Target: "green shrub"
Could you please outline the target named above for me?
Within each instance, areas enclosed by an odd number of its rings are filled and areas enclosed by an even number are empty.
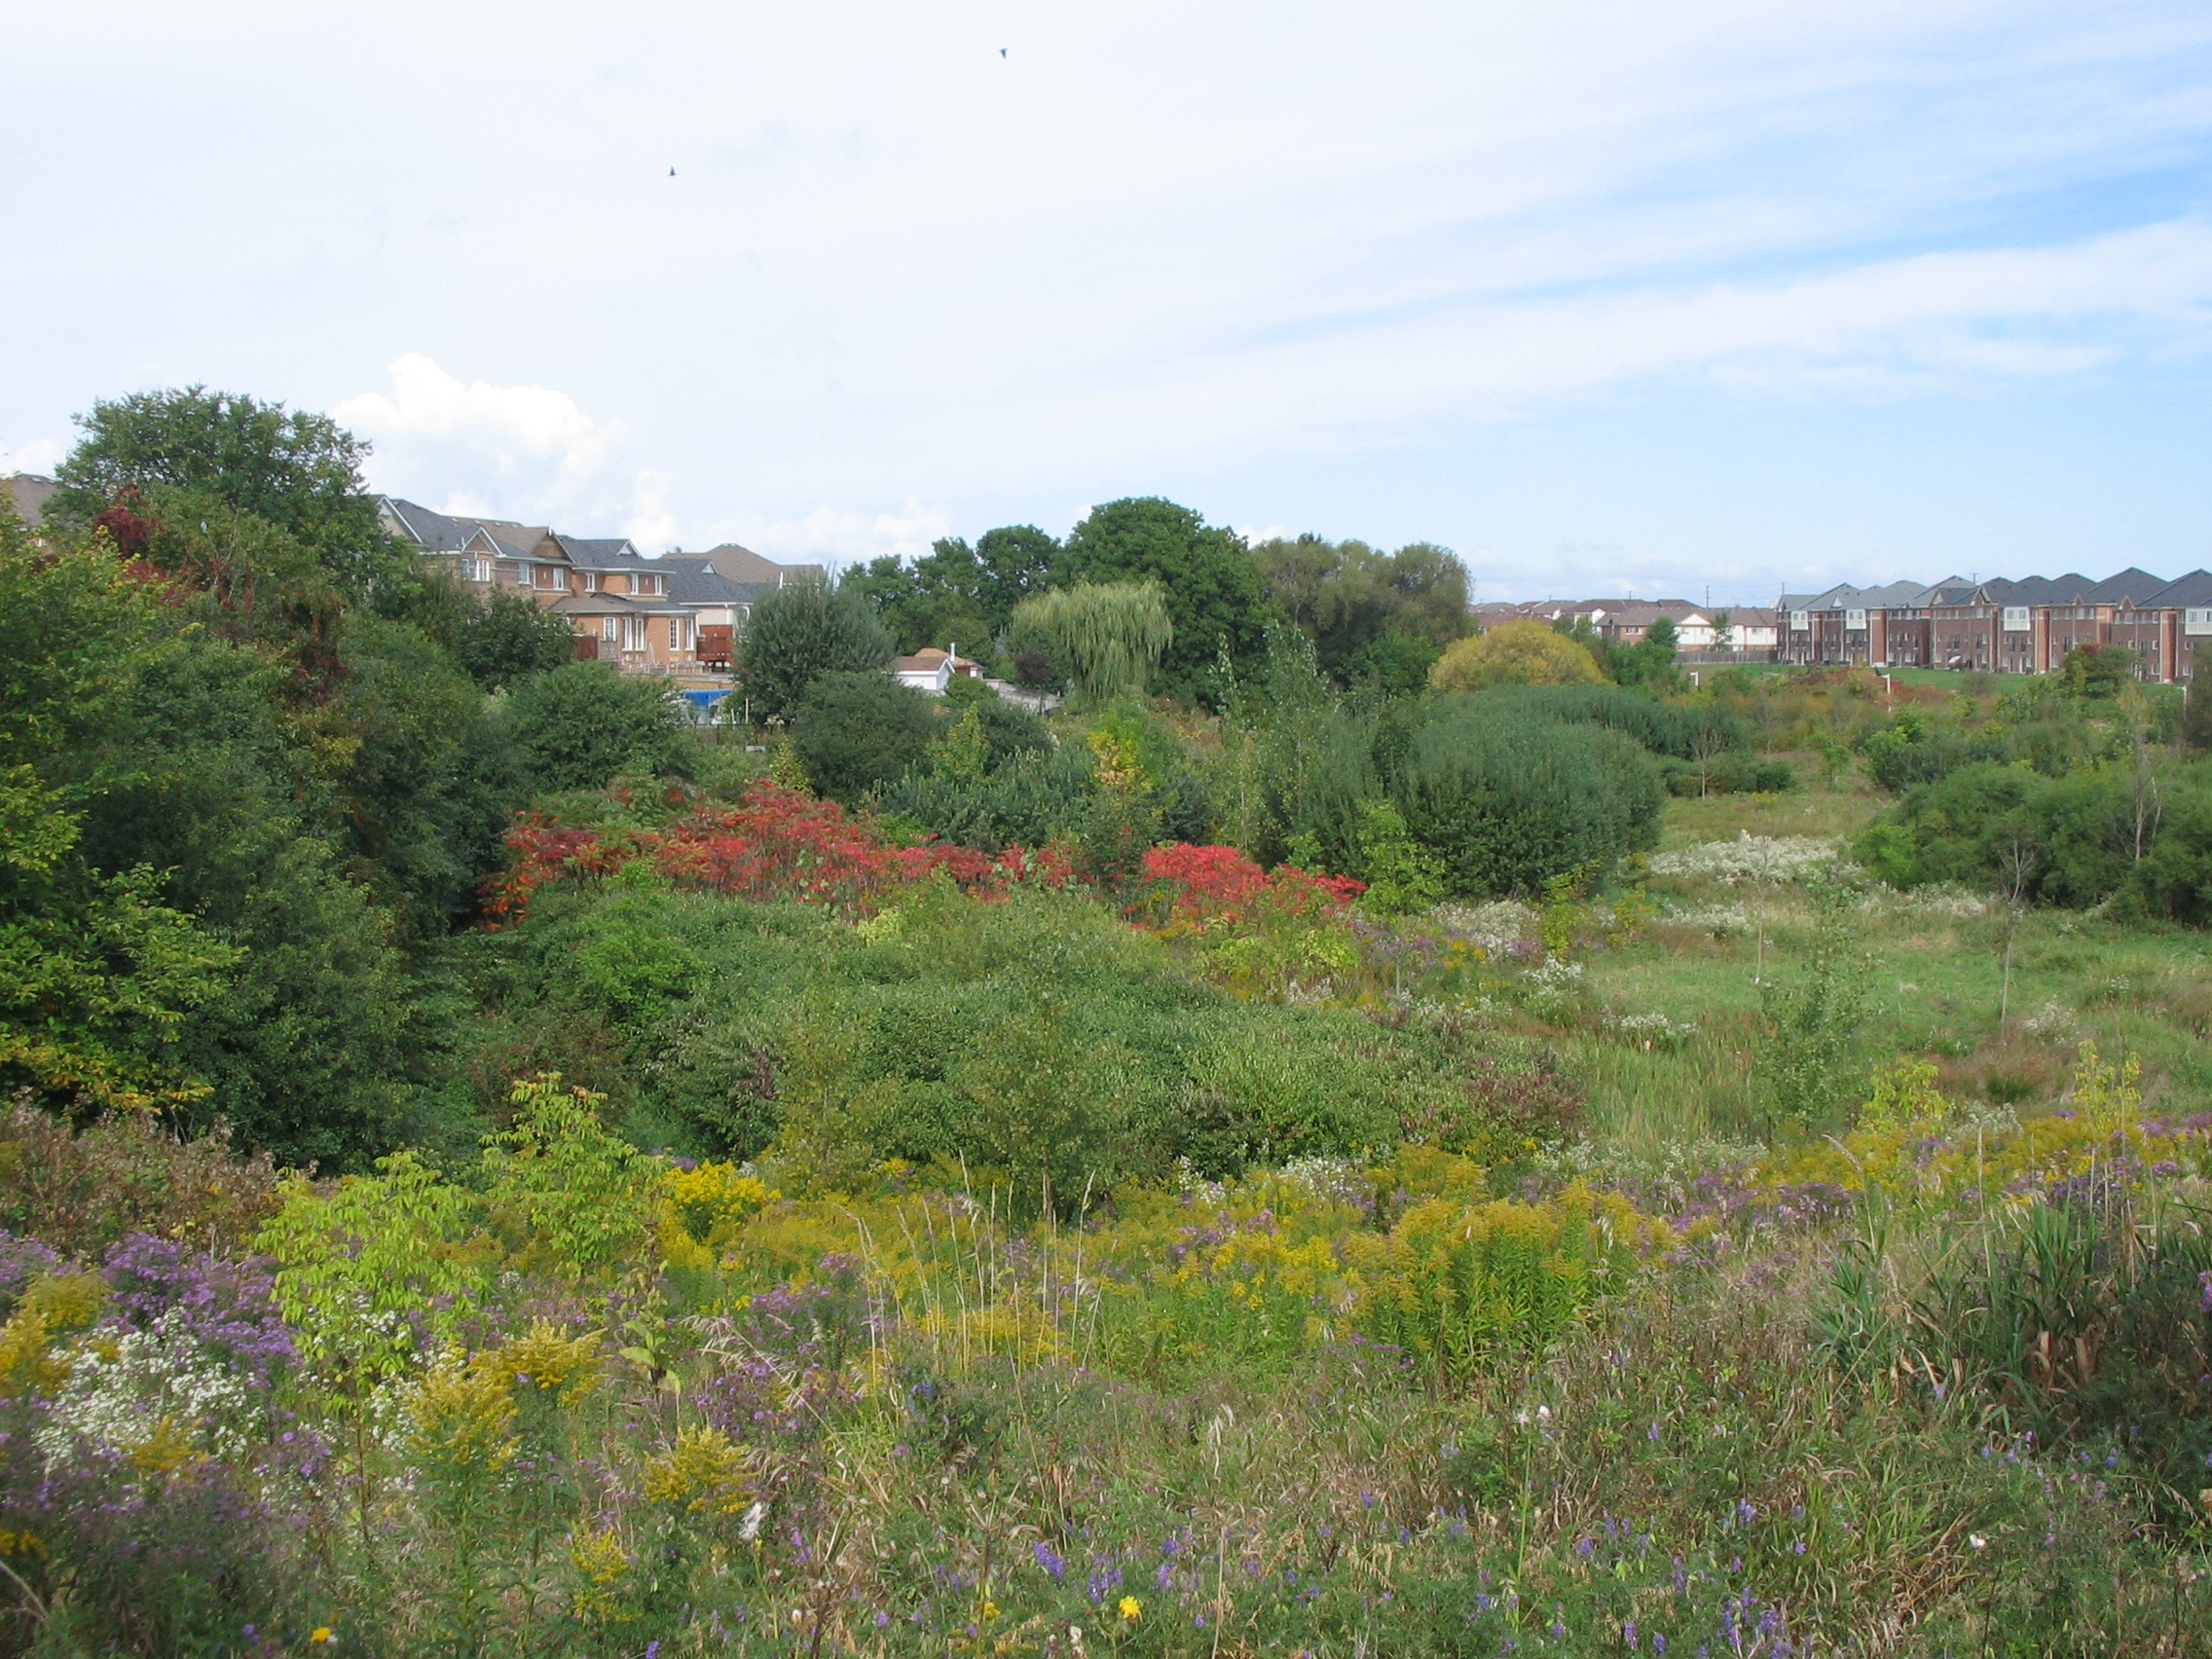
[[[2036,903],[2085,907],[2115,895],[2130,880],[2135,830],[2129,781],[2115,769],[2101,766],[2052,778],[2022,765],[1978,762],[1913,789],[1859,837],[1861,859],[1885,879],[1902,885],[1955,881],[1981,891],[2001,891]],[[2186,906],[2186,881],[2174,883],[2169,874],[2157,889]]]
[[[793,739],[809,778],[819,793],[849,805],[894,782],[921,761],[947,724],[943,711],[927,693],[902,684],[885,673],[869,672],[832,672],[815,678],[793,713]]]
[[[1687,759],[1748,745],[1751,727],[1741,716],[1724,706],[1678,704],[1618,686],[1593,684],[1504,686],[1437,701],[1431,717],[1442,722],[1537,719],[1600,725],[1623,733],[1653,754]]]
[[[665,687],[650,680],[626,678],[609,664],[577,662],[527,679],[512,692],[508,724],[523,771],[534,792],[601,789],[620,773],[688,776],[692,741]]]
[[[1451,892],[1473,896],[1537,892],[1554,875],[1607,871],[1625,855],[1656,844],[1662,796],[1655,766],[1634,742],[1612,731],[1529,719],[1474,719],[1436,720],[1417,730],[1394,796],[1414,836],[1440,856]]]

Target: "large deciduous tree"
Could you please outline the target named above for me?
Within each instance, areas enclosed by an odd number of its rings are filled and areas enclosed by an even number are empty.
[[[1408,660],[1425,656],[1426,660],[1467,632],[1468,574],[1462,562],[1449,550],[1430,543],[1413,543],[1387,555],[1357,539],[1334,543],[1314,535],[1261,543],[1252,555],[1276,605],[1314,644],[1322,669],[1338,680],[1396,685],[1409,678]]]
[[[264,520],[312,552],[328,575],[350,593],[363,593],[405,557],[383,529],[359,469],[369,447],[322,415],[195,386],[97,401],[89,415],[78,417],[85,435],[57,471],[58,488],[47,512],[63,529],[82,530],[132,492],[166,509],[160,516],[197,518],[178,491]]]
[[[1208,525],[1198,512],[1160,498],[1135,498],[1098,505],[1069,534],[1063,568],[1067,581],[1098,584],[1158,583],[1172,625],[1173,637],[1160,660],[1156,678],[1161,687],[1188,700],[1216,693],[1214,671],[1225,653],[1235,665],[1255,661],[1265,648],[1266,627],[1275,608],[1248,547],[1233,530]]]
[[[756,719],[785,719],[793,713],[815,680],[828,673],[883,670],[896,653],[896,643],[858,584],[849,581],[832,585],[816,582],[789,582],[756,601],[737,657],[736,676]]]
[[[1172,645],[1176,635],[1168,604],[1158,583],[1149,582],[1085,583],[1033,595],[1014,609],[1014,636],[1018,645],[1035,641],[1083,700],[1097,705],[1128,691],[1140,691]]]

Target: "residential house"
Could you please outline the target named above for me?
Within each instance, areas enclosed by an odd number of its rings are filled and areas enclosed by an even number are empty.
[[[1663,617],[1676,623],[1678,651],[1703,652],[1712,648],[1715,631],[1709,616],[1689,607],[1664,603],[1653,605],[1628,605],[1597,614],[1593,619],[1602,637],[1611,644],[1630,645],[1642,642],[1653,624]]]
[[[1814,607],[1825,596],[1815,593],[1785,593],[1778,597],[1776,611],[1777,619],[1777,660],[1794,665],[1810,665],[1814,660],[1815,639],[1812,618]]]
[[[733,543],[702,555],[646,558],[626,538],[586,538],[513,521],[442,514],[397,498],[382,498],[379,503],[382,523],[425,559],[476,592],[525,592],[538,605],[569,619],[578,638],[578,656],[617,663],[625,672],[663,673],[696,669],[703,662],[727,667],[734,636],[760,593],[787,579],[820,579],[820,566],[779,567]]]
[[[780,583],[768,581],[736,580],[725,574],[711,555],[663,554],[658,563],[667,568],[671,598],[689,608],[696,620],[698,633],[697,657],[702,667],[726,671],[732,660],[736,644],[749,624],[754,605]]]
[[[4,491],[9,503],[24,525],[35,533],[41,530],[47,504],[58,489],[57,481],[43,475],[18,472],[0,480],[0,491]]]
[[[1713,612],[1714,636],[1711,650],[1748,657],[1771,659],[1780,644],[1778,614],[1774,608],[1751,607],[1728,607]]]
[[[2139,672],[2146,679],[2193,684],[2199,654],[2212,663],[2212,573],[2200,569],[2181,577],[2121,609],[2111,642],[2128,645],[2139,653]]]
[[[895,658],[891,669],[899,683],[936,695],[944,694],[953,676],[976,677],[981,675],[981,665],[972,660],[958,657],[955,645],[951,651],[927,646],[915,653]]]

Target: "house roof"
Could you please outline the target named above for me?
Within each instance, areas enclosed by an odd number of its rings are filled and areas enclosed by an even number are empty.
[[[401,533],[426,552],[458,552],[479,532],[493,538],[512,557],[531,557],[551,533],[548,527],[481,517],[444,514],[400,498],[380,497],[380,506],[401,529]]]
[[[893,670],[900,673],[935,673],[943,667],[950,656],[954,673],[972,673],[977,671],[981,665],[970,659],[957,657],[939,647],[927,646],[910,655],[902,655],[894,659]]]
[[[667,555],[669,557],[697,558],[712,564],[717,573],[739,582],[778,585],[792,579],[827,580],[826,567],[815,564],[781,565],[736,543],[721,543],[701,554]]]
[[[1860,591],[1854,608],[1884,608],[1910,607],[1923,603],[1924,596],[1930,591],[1930,584],[1915,580],[1902,580]]]
[[[2199,569],[2176,579],[2146,599],[2136,603],[2147,608],[2180,608],[2212,607],[2212,572]]]
[[[566,615],[597,615],[612,613],[630,613],[648,615],[683,613],[687,608],[674,599],[640,599],[610,594],[566,595],[544,608],[550,612]]]
[[[47,476],[18,472],[0,480],[18,515],[27,527],[35,529],[41,525],[47,504],[59,488],[55,480]]]
[[[719,568],[709,556],[669,554],[650,562],[667,572],[671,597],[691,604],[751,604],[779,585],[773,580],[735,579]]]
[[[2129,606],[2145,600],[2152,594],[2168,585],[2165,579],[2155,576],[2137,568],[2131,567],[2094,585],[2083,597],[2086,602],[2096,604]]]
[[[1604,619],[1606,627],[1647,627],[1662,617],[1680,623],[1689,622],[1709,626],[1709,620],[1705,614],[1693,608],[1678,610],[1668,605],[1631,606],[1607,613]]]

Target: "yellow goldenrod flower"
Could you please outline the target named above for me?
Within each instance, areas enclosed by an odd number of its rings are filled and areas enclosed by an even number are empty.
[[[1136,1621],[1141,1611],[1141,1604],[1135,1596],[1124,1596],[1118,1604],[1118,1611],[1124,1621]]]

